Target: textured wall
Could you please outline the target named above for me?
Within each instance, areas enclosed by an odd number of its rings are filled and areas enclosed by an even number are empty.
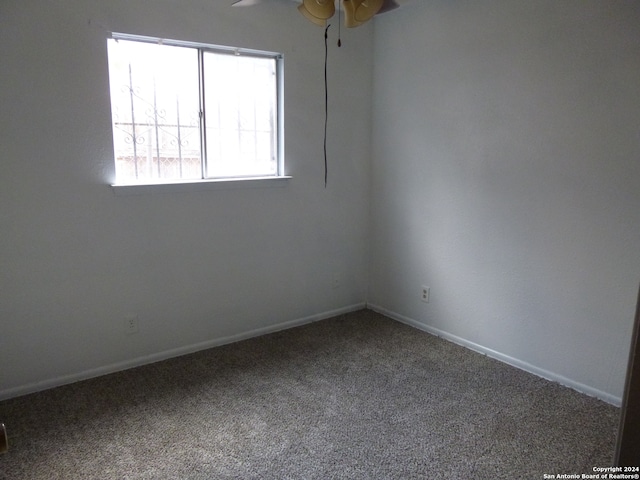
[[[330,58],[329,189],[322,185],[323,69],[323,30],[305,22],[288,2],[273,1],[251,9],[232,9],[223,1],[11,0],[0,3],[0,323],[0,396],[13,395],[91,373],[126,366],[161,354],[360,304],[370,282],[369,301],[405,319],[445,332],[614,400],[621,396],[640,264],[640,111],[640,32],[640,8],[635,1],[415,2],[375,20],[375,28],[343,29],[343,48],[331,45]],[[226,190],[116,197],[107,185],[113,178],[105,38],[112,31],[265,49],[285,53],[286,172],[295,178],[284,188]],[[126,336],[121,323],[130,312],[140,315],[140,334]],[[430,304],[419,302],[422,284],[432,286]],[[376,50],[372,98],[372,41]],[[372,179],[369,186],[369,154],[373,151]],[[369,131],[373,97],[373,142]],[[368,277],[366,253],[371,246]]]
[[[640,274],[640,15],[640,3],[631,1],[505,1],[415,2],[377,22],[375,33],[372,230],[370,302],[403,318],[456,337],[615,402],[622,394],[634,305]],[[431,286],[431,303],[420,303],[420,285]]]
[[[361,304],[365,299],[368,170],[369,166],[372,27],[343,33],[343,47],[338,51],[332,38],[330,57],[331,118],[328,141],[330,169],[328,189],[323,186],[322,130],[324,123],[324,30],[309,23],[287,2],[268,2],[254,8],[230,8],[231,1],[111,0],[12,1],[0,1],[0,314],[0,396],[8,396],[149,359],[155,355]],[[117,197],[109,186],[114,177],[106,50],[106,39],[111,31],[283,52],[285,59],[285,99],[286,173],[294,178],[283,188],[248,188]],[[130,313],[139,315],[140,333],[126,336],[122,322]]]

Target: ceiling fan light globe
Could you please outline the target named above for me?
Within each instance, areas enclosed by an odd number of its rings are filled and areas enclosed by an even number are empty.
[[[319,18],[313,15],[309,12],[304,5],[305,4],[302,4],[298,6],[298,8],[299,12],[311,22],[320,26],[326,26],[326,19]]]
[[[355,20],[362,23],[366,22],[373,18],[380,10],[384,4],[384,0],[361,0],[357,2],[358,4],[355,9]]]
[[[349,28],[353,28],[361,25],[364,23],[357,20],[355,15],[356,9],[364,0],[343,0],[342,4],[343,6],[345,18],[345,26]]]
[[[301,13],[308,19],[314,23],[324,26],[327,20],[333,16],[335,12],[335,5],[334,0],[303,0],[302,4],[298,8]]]

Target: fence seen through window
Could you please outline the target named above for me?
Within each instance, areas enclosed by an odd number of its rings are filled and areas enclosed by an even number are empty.
[[[279,153],[278,65],[279,57],[272,54],[249,54],[237,51],[117,38],[108,40],[109,69],[116,176],[118,183],[139,183],[214,178],[277,176],[282,174]]]

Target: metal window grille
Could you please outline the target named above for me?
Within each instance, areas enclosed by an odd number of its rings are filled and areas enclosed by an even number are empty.
[[[276,54],[158,40],[149,38],[116,35],[108,41],[110,86],[117,183],[137,183],[208,178],[273,176],[282,175],[280,77],[282,56]]]

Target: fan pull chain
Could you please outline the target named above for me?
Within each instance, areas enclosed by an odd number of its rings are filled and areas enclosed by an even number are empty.
[[[341,10],[339,7],[338,12],[338,37],[337,46],[340,47],[342,46],[341,37]]]
[[[328,82],[327,75],[328,53],[328,29],[332,25],[328,24],[325,29],[324,40],[325,38],[325,56],[324,75],[325,97],[325,111],[324,134],[324,160],[325,176],[324,178],[325,190],[327,186],[328,171],[327,152],[327,136],[328,114]]]

